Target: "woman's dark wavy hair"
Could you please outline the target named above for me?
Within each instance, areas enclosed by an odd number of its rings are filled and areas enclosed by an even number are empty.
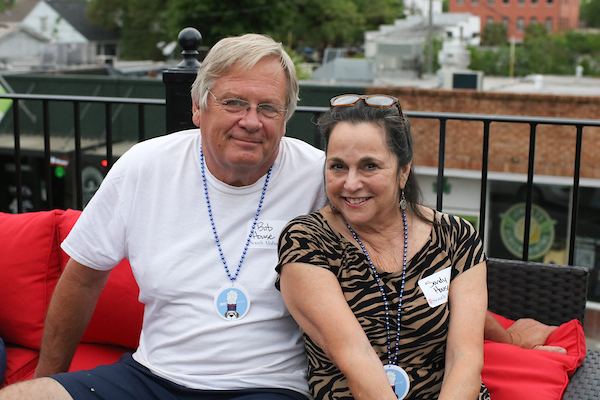
[[[398,108],[394,107],[382,107],[368,106],[361,99],[355,106],[332,107],[319,118],[317,122],[318,129],[325,141],[325,148],[327,152],[331,133],[338,123],[345,122],[354,125],[362,123],[371,123],[382,127],[385,135],[385,141],[388,148],[396,157],[399,174],[402,168],[412,161],[413,155],[412,138],[410,132],[410,125],[407,119],[400,115]],[[411,165],[408,179],[404,189],[409,208],[412,213],[424,221],[432,222],[423,215],[418,206],[422,203],[422,194]],[[399,199],[401,189],[399,188]]]

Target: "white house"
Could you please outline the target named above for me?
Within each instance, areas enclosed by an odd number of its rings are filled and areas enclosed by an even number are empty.
[[[381,44],[392,45],[401,45],[407,43],[419,43],[423,45],[430,30],[437,36],[448,39],[463,41],[471,45],[479,45],[480,39],[480,18],[471,14],[461,13],[441,13],[432,15],[432,27],[429,26],[428,16],[416,15],[409,16],[405,19],[396,20],[393,25],[381,25],[379,31],[371,31],[365,32],[365,57],[374,57],[377,53],[377,49]]]
[[[17,23],[0,23],[0,66],[6,69],[13,69],[23,67],[29,67],[33,65],[38,65],[50,40],[34,31]]]
[[[404,19],[396,20],[394,25],[382,25],[378,31],[365,32],[365,56],[373,61],[375,71],[373,75],[384,78],[413,78],[419,75],[424,62],[423,54],[429,35],[446,40],[474,45],[479,45],[480,24],[479,17],[468,14],[458,14],[440,13],[432,15],[432,22],[430,26],[428,16],[418,15],[411,15]]]
[[[42,0],[36,3],[20,22],[22,31],[34,35],[46,42],[41,55],[36,46],[30,47],[26,46],[21,49],[28,52],[30,57],[38,56],[38,65],[47,66],[89,64],[111,61],[118,57],[118,32],[106,30],[90,23],[86,16],[87,2],[56,0]],[[4,40],[7,46],[12,45],[9,37],[3,36],[0,40],[0,49],[2,49]],[[18,51],[15,46],[12,51]]]

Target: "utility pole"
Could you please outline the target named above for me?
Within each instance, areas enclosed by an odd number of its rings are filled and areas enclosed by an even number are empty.
[[[433,22],[432,24],[433,16],[433,0],[429,0],[428,21],[428,25],[427,44],[428,48],[427,55],[427,72],[432,75],[433,71]]]

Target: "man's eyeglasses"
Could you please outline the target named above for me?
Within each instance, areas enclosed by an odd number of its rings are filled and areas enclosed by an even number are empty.
[[[211,94],[215,101],[219,103],[225,111],[234,114],[247,113],[252,107],[249,102],[241,99],[230,99],[220,100],[209,90],[208,92]],[[267,118],[273,119],[282,116],[288,110],[279,108],[279,106],[274,104],[265,103],[256,105],[257,112]]]
[[[334,97],[330,101],[331,107],[336,107],[353,106],[359,102],[362,99],[366,105],[376,107],[391,107],[396,106],[401,117],[403,114],[399,101],[396,97],[381,94],[369,95],[346,94]]]

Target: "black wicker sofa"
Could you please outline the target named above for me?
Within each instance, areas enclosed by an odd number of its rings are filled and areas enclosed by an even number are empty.
[[[491,258],[488,262],[488,284],[489,310],[513,320],[521,318],[533,318],[550,325],[559,325],[574,319],[579,319],[585,327],[585,314],[589,274],[589,269],[582,267],[539,263]],[[600,351],[588,350],[584,361],[574,374],[563,396],[563,400],[600,399]]]

